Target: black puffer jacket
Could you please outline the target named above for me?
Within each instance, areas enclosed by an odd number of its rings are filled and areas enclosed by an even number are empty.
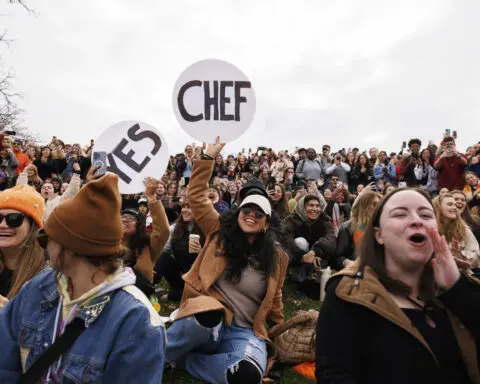
[[[335,256],[336,248],[336,236],[329,216],[322,211],[319,217],[315,222],[310,222],[306,215],[304,203],[305,196],[299,200],[295,209],[295,213],[287,217],[284,222],[284,235],[290,258],[290,265],[301,264],[301,260],[305,252],[297,248],[295,241],[296,238],[305,238],[311,246],[317,257],[321,257],[322,261],[327,262]]]

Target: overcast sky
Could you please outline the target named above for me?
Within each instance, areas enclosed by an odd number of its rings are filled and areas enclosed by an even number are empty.
[[[322,144],[331,143],[334,149],[353,146],[398,150],[403,140],[418,136],[426,143],[431,139],[439,141],[445,128],[457,129],[461,148],[479,140],[480,106],[480,51],[478,47],[480,2],[473,0],[336,1],[222,0],[160,1],[132,0],[25,0],[36,11],[34,15],[0,0],[1,25],[6,27],[13,42],[9,51],[3,50],[3,59],[16,73],[15,87],[23,94],[24,120],[30,129],[49,139],[55,134],[68,142],[86,142],[117,121],[134,119],[144,121],[158,128],[168,141],[172,153],[195,141],[182,131],[174,116],[171,104],[172,90],[177,77],[190,64],[204,58],[220,58],[237,65],[251,80],[256,92],[257,111],[251,129],[226,148],[230,151],[262,145],[280,149],[309,146],[320,149]]]

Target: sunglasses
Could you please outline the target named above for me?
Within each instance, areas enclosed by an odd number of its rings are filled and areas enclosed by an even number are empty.
[[[44,229],[40,229],[37,233],[37,240],[41,248],[46,249],[48,244],[49,238],[48,234],[46,233]]]
[[[242,212],[246,215],[253,214],[255,218],[260,219],[264,218],[266,215],[264,212],[259,209],[252,207],[247,206],[241,208],[241,212]]]
[[[0,215],[0,222],[1,224],[5,218],[7,225],[11,228],[16,228],[20,227],[23,223],[25,216],[23,213],[10,213],[5,215],[1,214]]]
[[[337,178],[333,178],[331,179],[332,183],[334,181],[339,181],[339,179]]]
[[[136,220],[137,219],[131,216],[122,216],[121,219],[122,222],[131,223],[131,222],[135,222]]]

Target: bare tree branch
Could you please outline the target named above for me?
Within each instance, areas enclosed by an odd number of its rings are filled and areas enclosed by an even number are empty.
[[[8,1],[12,4],[17,4],[21,6],[28,12],[33,14],[34,12],[34,10],[27,5],[24,1],[25,0],[10,0]]]

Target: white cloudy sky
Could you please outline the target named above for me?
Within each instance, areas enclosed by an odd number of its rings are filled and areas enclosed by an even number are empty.
[[[445,128],[457,129],[461,148],[479,140],[480,52],[478,48],[480,2],[473,0],[336,1],[312,0],[193,0],[189,1],[119,0],[25,0],[36,11],[33,16],[3,0],[0,4],[1,21],[14,41],[9,51],[3,51],[3,59],[16,73],[15,85],[23,95],[24,119],[31,130],[41,133],[47,139],[56,134],[69,142],[79,141],[84,143],[115,122],[130,119],[145,121],[159,128],[167,139],[172,152],[178,151],[193,140],[178,127],[171,106],[171,95],[176,78],[185,67],[203,58],[220,58],[234,63],[249,76],[255,88],[257,103],[256,117],[249,131],[226,148],[231,151],[260,145],[292,149],[295,145],[320,147],[324,143],[331,143],[335,149],[352,146],[367,148],[373,145],[390,150],[397,150],[403,140],[414,137],[439,140]]]

